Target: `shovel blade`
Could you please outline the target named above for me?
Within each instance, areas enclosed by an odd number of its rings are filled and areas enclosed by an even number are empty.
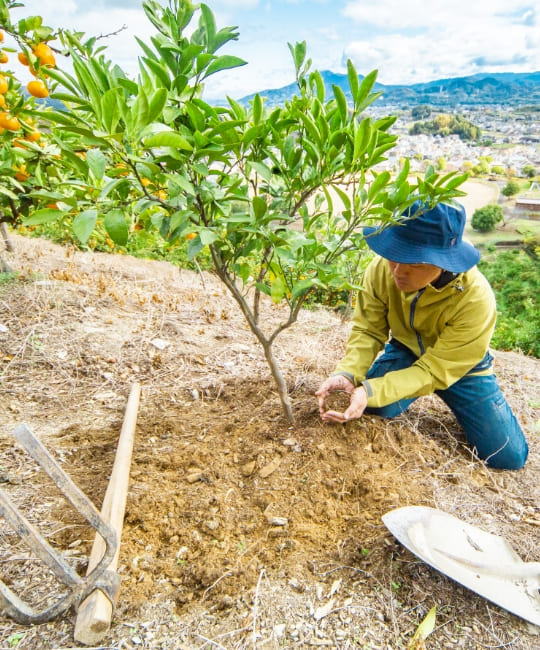
[[[539,563],[524,563],[505,539],[484,531],[440,510],[422,506],[408,506],[388,512],[382,518],[384,524],[402,545],[429,565],[450,578],[506,610],[533,624],[540,626],[540,576]]]

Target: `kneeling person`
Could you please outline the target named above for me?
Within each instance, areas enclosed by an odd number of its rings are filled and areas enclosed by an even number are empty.
[[[495,299],[489,283],[476,266],[480,258],[480,252],[462,239],[465,223],[465,209],[460,205],[440,204],[429,210],[417,201],[397,224],[382,230],[372,227],[363,228],[366,242],[377,255],[366,269],[354,312],[352,328],[344,357],[333,375],[324,381],[316,393],[322,420],[326,422],[343,422],[361,417],[364,412],[391,418],[401,413],[419,396],[435,393],[449,406],[478,456],[491,467],[503,469],[518,469],[524,466],[528,453],[528,446],[522,431],[499,387],[492,370],[492,357],[488,350],[496,319]],[[343,412],[325,409],[325,399],[332,391],[344,390],[350,394],[350,406]]]

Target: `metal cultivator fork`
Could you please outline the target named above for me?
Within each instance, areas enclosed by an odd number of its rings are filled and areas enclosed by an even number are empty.
[[[118,548],[118,543],[116,531],[105,523],[97,510],[89,499],[71,480],[27,426],[23,424],[13,431],[13,435],[38,464],[49,476],[71,504],[99,534],[105,542],[105,551],[100,561],[87,576],[81,577],[29,522],[10,500],[4,490],[0,489],[0,517],[5,519],[15,532],[52,571],[60,582],[68,588],[67,593],[46,609],[38,611],[21,599],[0,580],[0,612],[22,624],[37,624],[49,621],[61,614],[73,605],[77,606],[89,593],[96,589],[101,589],[113,604],[119,587],[119,575],[107,569]]]

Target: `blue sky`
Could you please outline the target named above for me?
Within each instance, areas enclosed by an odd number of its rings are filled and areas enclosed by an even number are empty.
[[[240,30],[239,40],[224,47],[221,52],[243,57],[249,64],[240,69],[216,75],[205,91],[208,98],[230,96],[238,98],[255,91],[283,86],[294,81],[294,70],[287,43],[305,40],[315,69],[344,72],[348,57],[353,61],[360,75],[378,69],[378,80],[383,84],[413,83],[485,72],[530,72],[540,70],[540,6],[533,0],[272,0],[207,0],[206,4],[214,11],[218,27],[234,25]],[[126,26],[125,30],[107,41],[109,57],[131,74],[136,74],[136,59],[140,52],[134,36],[147,40],[153,30],[142,10],[142,0],[26,0],[24,9],[18,9],[14,17],[39,12],[46,24],[82,30],[89,35],[107,34]]]

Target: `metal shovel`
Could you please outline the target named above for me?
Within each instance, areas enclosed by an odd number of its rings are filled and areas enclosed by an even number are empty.
[[[55,550],[12,503],[4,490],[0,489],[0,514],[19,536],[52,571],[59,581],[68,588],[68,592],[45,610],[38,611],[21,599],[0,580],[0,612],[22,624],[36,624],[50,621],[73,605],[78,605],[93,589],[101,589],[112,601],[119,586],[119,575],[107,569],[118,548],[117,536],[113,528],[106,524],[93,504],[80,489],[76,486],[25,424],[14,429],[13,434],[17,440],[54,482],[68,500],[104,540],[106,548],[103,557],[91,572],[85,577],[79,576],[67,562],[59,552]]]
[[[383,522],[392,534],[409,550],[431,566],[466,587],[510,612],[540,627],[540,562],[523,562],[511,546],[504,538],[484,531],[440,510],[421,506],[409,506],[390,511],[382,517]]]

